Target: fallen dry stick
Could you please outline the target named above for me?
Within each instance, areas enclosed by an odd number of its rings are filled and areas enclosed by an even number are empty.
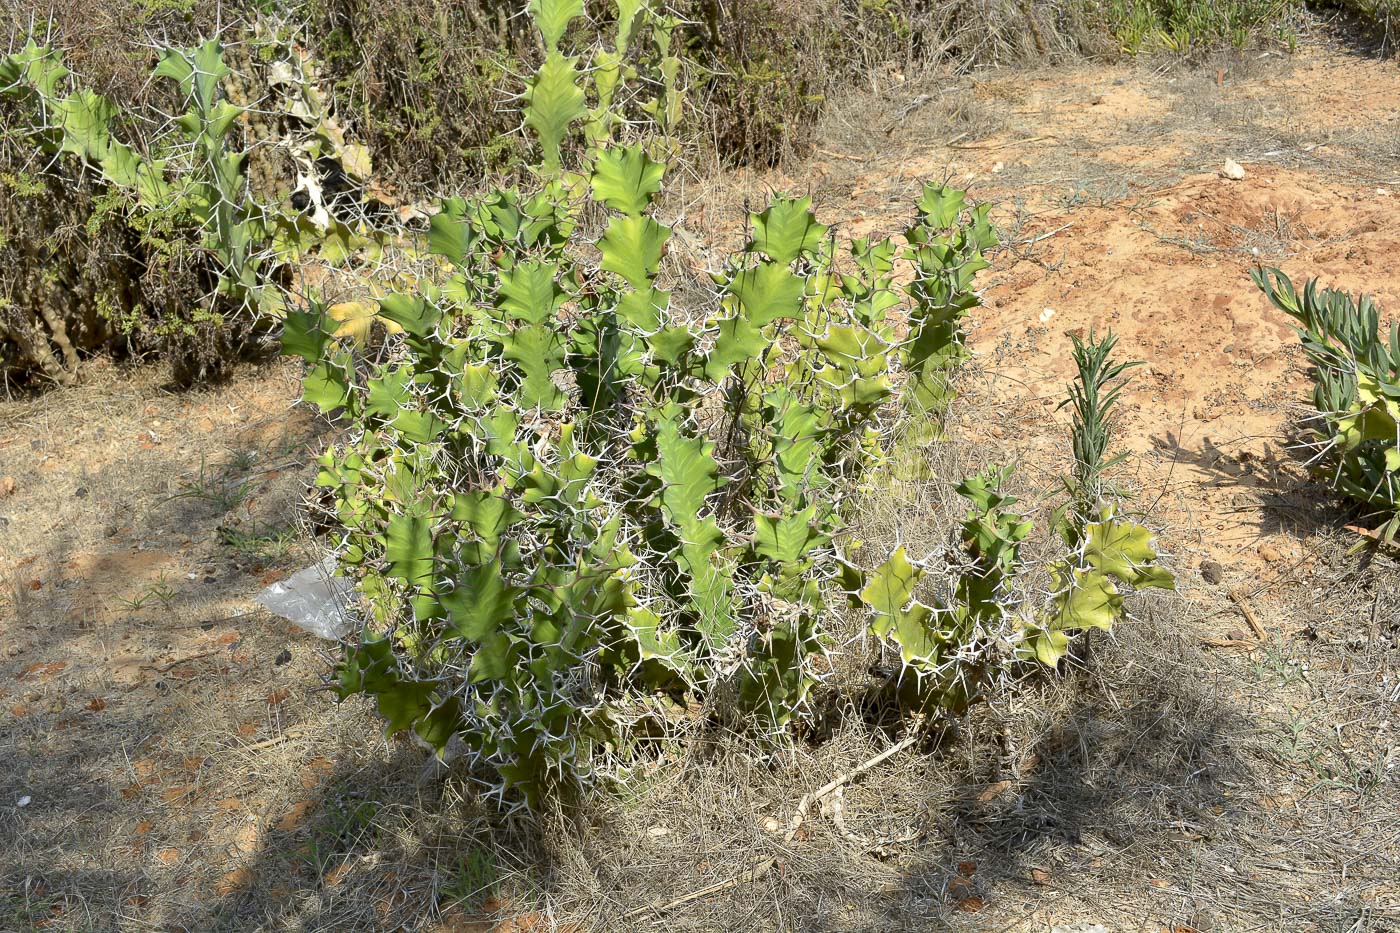
[[[755,866],[743,873],[727,880],[717,883],[662,904],[652,904],[634,910],[625,915],[624,919],[630,919],[650,912],[663,913],[689,902],[762,877],[772,868],[776,861],[771,857],[758,862]]]
[[[1238,639],[1201,638],[1200,643],[1208,647],[1223,648],[1241,648],[1250,651],[1256,650],[1260,647],[1257,641],[1249,641]]]
[[[799,804],[785,836],[785,842],[791,843],[806,816],[811,804],[827,795],[916,742],[921,734],[916,726],[903,740],[876,756],[837,777],[829,783],[816,791],[805,795]]]
[[[310,727],[306,724],[290,728],[279,734],[257,742],[238,746],[241,751],[247,752],[256,751],[274,746],[299,737],[310,731]]]
[[[813,793],[806,794],[800,803],[785,838],[785,842],[791,843],[812,803],[822,798],[916,742],[921,734],[916,724],[905,738],[878,755],[844,773]],[[623,919],[630,919],[650,912],[661,913],[666,912],[684,904],[762,877],[772,868],[776,861],[771,857],[760,861],[743,873],[662,904],[652,904],[634,910],[625,915]]]
[[[178,666],[194,660],[210,657],[219,654],[222,649],[216,649],[208,651],[200,652],[182,656],[163,664],[142,664],[141,667],[157,671],[159,673],[166,673]]]
[[[1032,238],[1019,245],[1032,245],[1041,242],[1054,236],[1074,226],[1074,222],[1069,222],[1060,227]]]
[[[921,94],[905,105],[894,117],[893,120],[886,128],[884,132],[887,137],[913,112],[933,100],[933,96],[926,94]]]
[[[818,148],[813,152],[832,158],[864,163],[871,161],[874,156],[859,156],[836,152],[828,149]]]
[[[1058,138],[1053,135],[1041,135],[1024,139],[995,144],[978,144],[972,143],[959,145],[949,144],[949,148],[961,150],[974,150],[991,151],[1014,147],[1020,145],[1025,145]]]
[[[1231,591],[1228,595],[1230,599],[1238,608],[1258,639],[1263,641],[1268,639],[1254,612],[1246,598],[1238,593]]]

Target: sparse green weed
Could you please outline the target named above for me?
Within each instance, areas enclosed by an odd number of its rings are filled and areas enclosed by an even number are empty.
[[[1296,47],[1298,22],[1304,6],[1299,0],[1225,0],[1221,2],[1206,0],[1109,0],[1099,7],[1124,51],[1130,54],[1163,50],[1184,54],[1225,44],[1242,50],[1255,41],[1280,44],[1290,49]]]
[[[500,873],[494,856],[489,849],[473,846],[463,855],[459,855],[442,888],[440,906],[446,906],[455,904],[470,907],[479,907],[493,892],[499,881]]]
[[[246,502],[257,486],[256,480],[239,477],[236,468],[240,461],[238,457],[228,465],[219,469],[211,468],[205,455],[201,454],[198,475],[192,480],[181,483],[178,491],[157,501],[157,506],[180,499],[193,499],[210,503],[222,514],[231,511]]]
[[[245,556],[276,560],[284,558],[294,550],[299,536],[295,529],[281,529],[244,531],[240,529],[221,525],[218,530],[221,543],[226,547]]]

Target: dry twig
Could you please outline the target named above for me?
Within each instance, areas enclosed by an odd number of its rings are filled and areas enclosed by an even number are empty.
[[[1239,609],[1242,615],[1250,626],[1257,638],[1261,641],[1267,640],[1267,636],[1254,613],[1252,608],[1246,598],[1237,592],[1231,591],[1228,595],[1230,599]]]
[[[631,919],[650,912],[663,913],[689,902],[726,890],[739,884],[755,880],[765,876],[777,860],[771,857],[757,863],[750,869],[734,877],[687,894],[663,904],[651,904],[634,910],[625,915],[623,919]]]
[[[1048,134],[996,144],[981,144],[971,143],[959,145],[949,143],[949,148],[961,150],[974,150],[991,151],[1009,148],[1020,145],[1025,145],[1058,138]]]
[[[785,837],[786,842],[791,843],[805,818],[811,805],[827,795],[916,742],[922,733],[916,725],[905,738],[878,755],[842,774],[821,788],[804,796],[798,806]]]

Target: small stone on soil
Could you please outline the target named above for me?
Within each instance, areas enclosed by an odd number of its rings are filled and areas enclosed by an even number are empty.
[[[1223,167],[1220,173],[1221,177],[1233,180],[1242,180],[1246,174],[1245,169],[1238,163],[1230,159],[1226,159]]]
[[[1220,583],[1223,578],[1223,567],[1219,562],[1212,560],[1204,560],[1200,566],[1200,572],[1203,579],[1208,583],[1214,585]]]

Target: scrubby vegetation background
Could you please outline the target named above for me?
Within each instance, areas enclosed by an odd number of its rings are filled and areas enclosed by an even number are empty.
[[[32,30],[56,40],[83,86],[117,104],[121,129],[140,140],[157,131],[174,104],[170,86],[149,80],[155,45],[186,46],[217,32],[235,52],[266,22],[314,65],[316,84],[346,135],[371,156],[373,173],[357,180],[397,207],[516,173],[532,159],[515,102],[543,50],[514,4],[487,0],[370,3],[357,0],[282,0],[237,6],[192,0],[118,0],[101,3],[16,4],[0,15],[8,46],[16,48]],[[672,7],[685,24],[678,39],[689,91],[686,142],[693,166],[732,164],[770,165],[811,150],[823,106],[834,92],[888,85],[932,67],[1096,58],[1165,50],[1183,54],[1219,46],[1293,42],[1301,7],[1292,0],[1243,0],[1227,4],[1149,0],[822,0],[816,2],[691,0]],[[134,226],[63,159],[39,172],[31,149],[15,140],[13,127],[0,142],[0,246],[5,259],[1,276],[4,381],[70,382],[82,356],[103,348],[131,358],[163,354],[174,362],[178,381],[188,382],[219,371],[223,359],[256,347],[228,316],[191,310],[202,296],[177,232]],[[251,104],[264,105],[257,69],[233,61],[234,70],[248,77]],[[609,5],[597,3],[593,20],[606,23]]]

